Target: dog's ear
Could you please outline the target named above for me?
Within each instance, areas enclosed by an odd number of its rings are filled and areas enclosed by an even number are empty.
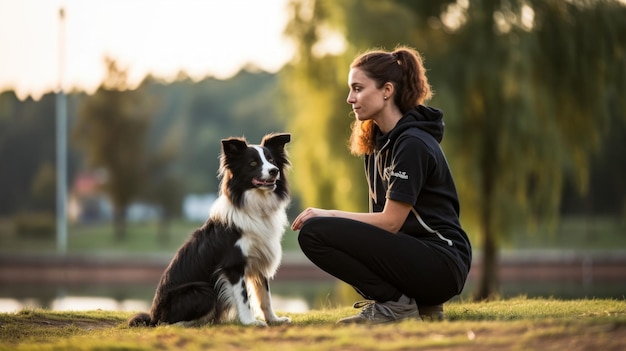
[[[283,133],[279,134],[269,134],[265,135],[260,145],[267,147],[271,149],[283,149],[285,144],[291,141],[291,135],[287,133]]]
[[[221,140],[223,154],[228,156],[240,154],[246,150],[248,146],[245,139],[239,138],[230,138]]]

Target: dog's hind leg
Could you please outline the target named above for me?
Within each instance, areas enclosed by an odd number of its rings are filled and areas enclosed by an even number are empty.
[[[272,306],[270,288],[268,279],[264,277],[260,277],[249,280],[254,286],[254,290],[261,310],[267,323],[288,323],[292,320],[288,317],[278,317],[275,313]]]
[[[161,324],[166,324],[197,325],[211,322],[214,318],[217,299],[213,286],[205,282],[194,282],[182,285],[165,292],[160,292],[153,303],[151,314],[154,320]]]

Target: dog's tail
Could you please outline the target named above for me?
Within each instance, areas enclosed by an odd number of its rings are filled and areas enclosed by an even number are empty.
[[[152,320],[151,316],[147,313],[139,313],[129,319],[128,324],[129,327],[152,327],[156,326],[156,323],[152,321]]]

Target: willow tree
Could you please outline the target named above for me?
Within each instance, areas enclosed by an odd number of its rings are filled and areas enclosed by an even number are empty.
[[[145,183],[146,157],[146,134],[150,125],[151,116],[142,96],[138,91],[129,90],[126,70],[121,68],[113,59],[107,58],[105,62],[107,70],[107,74],[103,82],[94,94],[87,97],[80,108],[78,121],[73,131],[73,136],[78,146],[84,153],[88,168],[106,170],[106,180],[102,186],[111,201],[113,208],[115,240],[124,240],[126,235],[126,210],[132,201],[138,198],[142,192]]]
[[[626,112],[623,101],[618,98],[626,83],[626,39],[618,34],[626,31],[623,20],[626,9],[618,3],[601,1],[484,1],[467,3],[454,9],[462,22],[455,28],[447,27],[453,51],[440,58],[435,86],[441,87],[447,105],[455,106],[449,125],[449,144],[465,208],[476,209],[469,213],[480,235],[479,246],[482,250],[482,273],[475,297],[488,298],[498,291],[497,267],[500,242],[515,228],[544,223],[556,223],[565,178],[574,177],[583,192],[587,183],[589,157],[596,151],[612,114]],[[442,29],[447,26],[442,19]]]
[[[341,152],[334,156],[316,149],[341,150],[339,140],[345,140],[347,122],[338,122],[347,113],[334,107],[346,92],[333,84],[345,84],[346,67],[355,53],[374,47],[392,49],[397,44],[413,45],[425,56],[427,69],[436,94],[433,104],[444,109],[447,134],[443,141],[456,180],[462,204],[462,218],[482,255],[482,270],[475,297],[487,298],[498,292],[497,268],[500,243],[513,229],[530,224],[550,222],[556,218],[563,182],[566,177],[575,177],[583,192],[587,181],[589,155],[595,151],[611,116],[625,116],[626,50],[625,6],[618,1],[504,0],[411,1],[407,0],[385,1],[366,0],[338,2],[319,0],[292,0],[292,19],[287,32],[299,46],[298,54],[287,74],[290,96],[297,104],[291,126],[297,139],[305,139],[294,154],[294,167],[302,181],[295,185],[304,193],[305,204],[328,205],[320,197],[338,194],[330,190],[340,189],[356,202],[362,199],[364,184],[346,189],[335,175],[338,168],[354,182],[362,171]],[[345,43],[343,51],[335,55],[324,55],[318,48],[325,43],[324,32],[342,36]],[[341,138],[328,129],[340,132]]]

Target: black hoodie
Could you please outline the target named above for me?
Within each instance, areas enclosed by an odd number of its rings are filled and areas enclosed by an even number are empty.
[[[387,198],[411,204],[414,207],[399,231],[432,243],[431,247],[436,248],[450,258],[449,266],[457,274],[460,290],[464,285],[471,263],[471,247],[467,236],[461,227],[459,220],[459,203],[455,185],[444,154],[439,144],[443,137],[444,124],[442,111],[434,108],[420,105],[407,112],[390,132],[383,134],[377,129],[376,138],[376,152],[365,157],[365,166],[370,192],[370,212],[382,212]]]

